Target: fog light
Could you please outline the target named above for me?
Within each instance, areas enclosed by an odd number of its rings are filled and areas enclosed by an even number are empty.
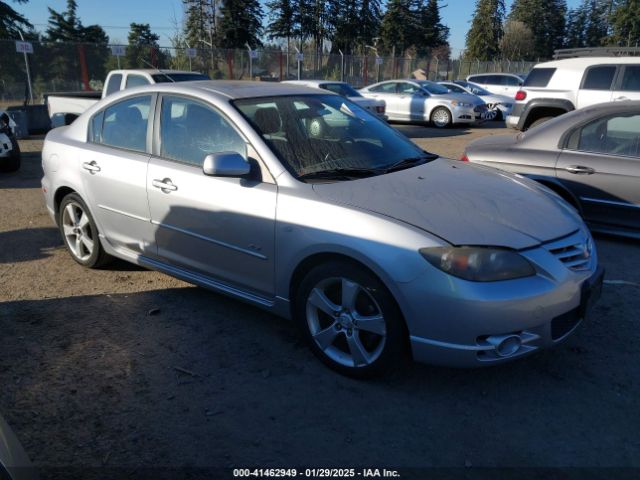
[[[487,338],[487,342],[493,346],[494,346],[496,354],[501,357],[508,357],[516,353],[520,348],[522,344],[520,337],[517,335],[504,335],[500,336],[491,336]]]

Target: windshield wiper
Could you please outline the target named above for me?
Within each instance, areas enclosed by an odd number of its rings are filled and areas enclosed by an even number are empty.
[[[334,168],[336,169],[322,170],[308,173],[300,175],[299,178],[304,180],[313,179],[348,179],[361,178],[381,174],[387,171],[384,169],[377,169],[373,168],[369,169],[357,168]]]
[[[425,154],[421,156],[416,157],[412,157],[404,159],[384,169],[385,173],[387,173],[423,164],[436,159],[440,157],[437,155],[425,152]]]

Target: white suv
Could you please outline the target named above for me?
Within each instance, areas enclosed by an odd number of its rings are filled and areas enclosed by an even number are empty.
[[[584,57],[559,60],[538,64],[529,74],[522,88],[516,94],[514,108],[506,123],[511,127],[523,131],[569,111],[605,102],[631,100],[640,100],[640,57]]]

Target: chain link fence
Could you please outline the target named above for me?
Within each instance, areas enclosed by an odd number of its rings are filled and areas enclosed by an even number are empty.
[[[26,54],[31,78],[34,101],[41,102],[44,94],[52,92],[101,90],[107,74],[110,70],[121,68],[152,68],[196,71],[208,74],[213,79],[231,79],[273,81],[300,79],[344,80],[358,87],[384,80],[410,77],[420,68],[429,80],[452,80],[476,73],[498,72],[527,73],[536,62],[516,62],[506,61],[486,62],[458,59],[440,59],[436,57],[395,57],[368,55],[345,55],[320,53],[308,48],[299,53],[295,51],[260,49],[252,52],[242,49],[182,49],[162,47],[32,42],[34,52]],[[18,53],[14,40],[0,40],[0,104],[23,103],[29,96],[25,60],[22,53]]]

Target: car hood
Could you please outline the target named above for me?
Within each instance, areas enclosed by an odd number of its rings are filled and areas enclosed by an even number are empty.
[[[528,180],[514,175],[461,162],[440,158],[424,165],[388,174],[353,181],[319,184],[312,186],[316,193],[324,200],[359,208],[398,220],[433,234],[454,245],[473,245],[500,246],[517,249],[527,248],[572,233],[580,227],[579,221],[569,208],[561,205],[560,201]]]
[[[464,93],[449,93],[445,94],[437,95],[433,95],[429,98],[439,99],[437,100],[455,101],[474,104],[475,105],[482,105],[486,103],[483,100],[475,95]]]
[[[515,102],[515,98],[504,95],[494,94],[490,94],[488,95],[481,95],[480,98],[487,103],[493,103],[514,104]]]

